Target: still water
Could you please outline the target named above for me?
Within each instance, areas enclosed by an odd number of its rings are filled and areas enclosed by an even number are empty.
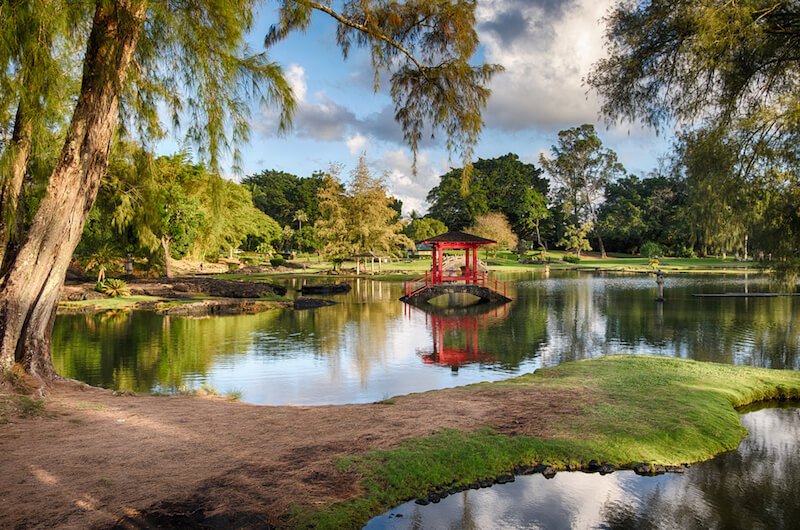
[[[668,276],[665,285],[666,303],[655,303],[656,287],[653,276],[555,272],[506,277],[512,303],[493,310],[455,315],[428,314],[399,302],[403,284],[354,279],[351,293],[331,296],[339,305],[304,311],[272,311],[255,315],[203,318],[168,317],[145,312],[109,312],[97,315],[58,316],[54,331],[54,361],[59,373],[94,385],[124,390],[172,392],[207,384],[223,393],[239,391],[244,401],[263,404],[334,404],[378,401],[395,395],[506,378],[544,366],[613,353],[644,353],[773,368],[800,369],[800,297],[744,298],[696,298],[694,293],[761,292],[771,289],[764,277]],[[299,289],[297,279],[287,286]]]
[[[768,408],[742,415],[741,420],[750,433],[736,450],[690,468],[682,475],[671,474],[654,477],[640,477],[629,471],[619,471],[605,476],[581,473],[559,473],[550,481],[539,475],[517,477],[515,482],[479,490],[470,490],[447,497],[439,503],[422,506],[410,502],[370,521],[365,529],[458,529],[609,528],[620,529],[681,528],[770,529],[797,528],[800,523],[800,505],[797,495],[800,490],[800,408]]]

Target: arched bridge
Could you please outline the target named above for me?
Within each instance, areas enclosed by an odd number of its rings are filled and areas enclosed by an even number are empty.
[[[465,293],[470,294],[479,298],[481,303],[503,304],[511,301],[511,299],[488,287],[474,284],[458,284],[453,283],[449,284],[428,285],[409,293],[399,299],[408,304],[418,307],[423,307],[429,303],[429,301],[441,295],[455,293]]]

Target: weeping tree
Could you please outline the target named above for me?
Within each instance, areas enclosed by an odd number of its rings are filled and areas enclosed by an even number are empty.
[[[641,121],[661,131],[676,125],[689,129],[680,139],[677,155],[685,160],[683,171],[704,177],[705,195],[695,197],[707,200],[705,207],[714,211],[720,225],[730,221],[734,211],[722,212],[717,196],[735,188],[733,181],[768,198],[761,203],[776,205],[777,210],[769,215],[758,214],[765,219],[775,216],[786,219],[783,200],[773,201],[769,197],[792,194],[796,184],[800,129],[800,93],[798,82],[800,71],[800,4],[795,0],[633,0],[616,3],[605,19],[608,56],[595,64],[585,81],[603,97],[602,112],[609,121]],[[800,248],[800,240],[776,242],[772,250],[783,259],[795,261]],[[724,162],[728,171],[709,170],[708,159],[692,156],[704,148]],[[744,220],[735,220],[718,234],[729,239],[731,228],[741,233]],[[798,233],[799,226],[783,233]],[[743,240],[742,233],[734,235],[739,241]],[[742,214],[752,218],[756,212]]]
[[[163,0],[65,1],[56,6],[72,24],[52,25],[52,37],[36,43],[51,58],[65,54],[68,27],[83,28],[86,34],[80,85],[72,96],[72,114],[58,134],[62,150],[53,159],[40,200],[16,246],[7,245],[4,254],[5,269],[0,280],[0,368],[4,371],[17,361],[29,373],[46,381],[56,376],[50,356],[51,335],[59,291],[107,165],[115,131],[156,138],[164,134],[157,118],[157,106],[164,103],[215,169],[221,153],[232,148],[237,161],[236,145],[248,138],[247,103],[257,97],[280,109],[280,127],[288,127],[296,101],[279,65],[245,47],[245,34],[252,29],[255,0],[208,0],[193,2],[168,2]],[[404,2],[377,0],[346,0],[338,12],[327,2],[281,0],[278,21],[267,33],[266,44],[272,45],[295,31],[308,29],[313,11],[325,13],[340,23],[336,41],[346,57],[353,46],[366,48],[371,55],[376,84],[381,74],[389,73],[397,118],[414,153],[426,125],[444,131],[449,147],[468,157],[482,126],[481,115],[490,91],[485,87],[498,66],[469,64],[478,44],[475,31],[474,0],[411,0]],[[17,88],[25,86],[26,68],[38,79],[58,80],[69,76],[70,68],[57,68],[57,75],[47,75],[36,60],[26,61],[32,44],[15,51],[16,38],[0,40],[2,82]],[[29,31],[17,18],[20,1],[7,0],[0,3],[0,28],[15,37]],[[25,122],[8,113],[8,108],[27,104],[20,89],[3,99],[1,131],[24,128]],[[13,186],[3,196],[3,205],[19,202],[19,194]],[[2,143],[3,156],[25,143],[13,139]],[[34,17],[54,12],[52,4],[33,11]],[[29,135],[33,153],[37,149],[35,136]],[[50,100],[44,88],[38,101]],[[11,179],[4,169],[3,183]]]

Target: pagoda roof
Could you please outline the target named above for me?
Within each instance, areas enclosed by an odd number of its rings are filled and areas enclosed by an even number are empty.
[[[419,243],[420,244],[449,243],[454,243],[475,244],[479,245],[492,244],[496,243],[496,241],[484,238],[459,231],[450,231],[445,233],[429,238]]]

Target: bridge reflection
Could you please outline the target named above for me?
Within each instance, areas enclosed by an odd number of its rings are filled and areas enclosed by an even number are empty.
[[[432,348],[417,349],[417,353],[425,364],[449,366],[456,374],[461,366],[479,363],[493,363],[497,361],[496,357],[481,347],[481,332],[505,319],[508,315],[508,306],[504,304],[481,304],[467,307],[439,307],[431,306],[426,310],[406,305],[406,315],[411,318],[414,314],[424,314],[427,326],[431,330]]]

